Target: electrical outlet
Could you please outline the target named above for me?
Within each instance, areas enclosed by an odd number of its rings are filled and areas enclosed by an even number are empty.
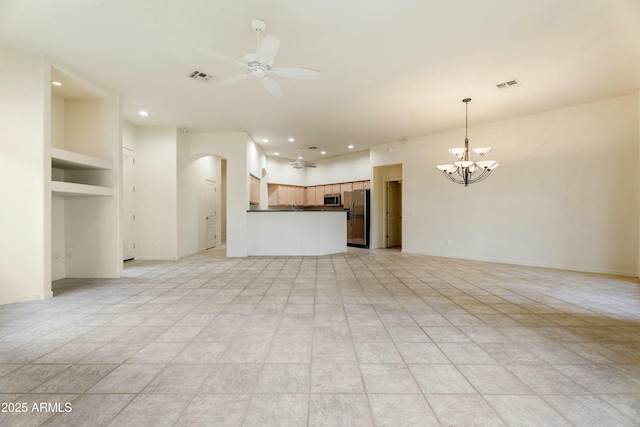
[[[445,240],[445,245],[448,246],[452,246],[452,244],[451,240]]]

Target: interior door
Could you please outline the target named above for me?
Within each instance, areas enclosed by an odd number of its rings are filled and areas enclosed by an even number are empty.
[[[122,165],[123,177],[122,194],[121,221],[123,244],[123,261],[134,259],[135,255],[135,200],[135,184],[134,180],[135,174],[135,153],[133,149],[123,148]]]
[[[402,200],[401,181],[388,181],[387,186],[387,247],[391,247],[400,246],[402,243],[402,219],[401,215],[402,211]]]
[[[216,203],[215,205],[216,187],[214,181],[206,180],[205,182],[206,216],[206,250],[215,247],[216,241]]]

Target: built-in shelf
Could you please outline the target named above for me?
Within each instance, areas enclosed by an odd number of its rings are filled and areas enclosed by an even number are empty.
[[[114,192],[113,188],[104,187],[92,185],[74,183],[57,181],[51,181],[51,190],[54,195],[69,196],[113,196]]]
[[[111,170],[113,169],[113,162],[106,160],[74,152],[52,147],[51,151],[52,167],[60,169],[88,169]]]

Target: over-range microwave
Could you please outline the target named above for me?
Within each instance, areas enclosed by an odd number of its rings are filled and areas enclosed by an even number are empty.
[[[341,200],[341,195],[339,194],[329,194],[324,196],[324,205],[327,206],[340,206],[342,205]]]

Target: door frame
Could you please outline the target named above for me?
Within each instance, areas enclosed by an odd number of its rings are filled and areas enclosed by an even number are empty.
[[[136,183],[136,165],[135,161],[136,155],[136,150],[128,147],[123,146],[121,147],[122,155],[122,184],[121,215],[121,230],[123,250],[122,255],[123,261],[126,261],[135,259],[136,253],[135,241],[136,231],[135,221],[136,205],[136,195],[135,191]],[[130,173],[131,188],[125,188],[124,171],[124,150],[130,151],[132,162]],[[132,247],[131,249],[132,257],[125,256],[124,250],[125,234],[125,229],[130,226]],[[129,198],[131,218],[123,218],[125,198]]]
[[[395,247],[400,246],[401,249],[403,238],[402,215],[402,178],[391,178],[389,179],[384,179],[384,198],[383,202],[384,209],[383,228],[384,248],[389,248],[388,243],[388,234],[389,212],[388,208],[389,204],[388,194],[389,190],[389,182],[395,182],[399,183],[400,193],[400,224],[401,229],[400,238],[400,245],[392,246]]]
[[[217,193],[217,189],[218,187],[216,181],[206,178],[205,177],[204,190],[205,190],[204,197],[204,246],[205,250],[211,249],[217,247],[217,240],[218,230],[217,232],[218,212],[216,198],[217,194],[214,194],[212,198],[213,200],[213,213],[214,211],[213,225],[214,233],[213,246],[208,246],[208,205],[207,201],[209,197],[209,188],[210,184],[213,184],[214,193]]]

